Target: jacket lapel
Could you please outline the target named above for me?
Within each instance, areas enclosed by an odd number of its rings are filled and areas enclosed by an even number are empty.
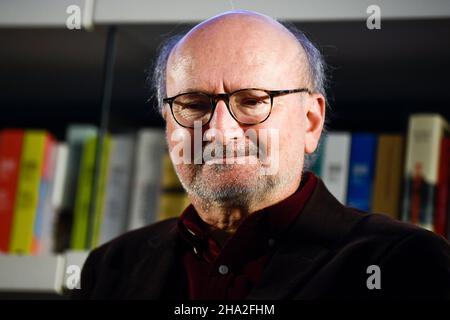
[[[333,248],[339,244],[359,220],[360,216],[347,214],[344,206],[337,201],[319,178],[317,186],[307,203],[292,227],[284,238],[279,241],[278,247],[266,267],[260,282],[251,292],[247,299],[288,299],[298,296],[305,284],[311,279],[312,275],[330,259],[333,253]]]

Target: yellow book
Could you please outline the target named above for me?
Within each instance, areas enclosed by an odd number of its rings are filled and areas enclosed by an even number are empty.
[[[161,196],[160,203],[160,213],[158,219],[159,221],[174,217],[178,217],[190,203],[188,196],[185,192],[169,192],[165,191]]]
[[[102,151],[100,168],[99,183],[95,199],[95,205],[93,221],[92,236],[92,241],[89,248],[95,248],[99,243],[100,233],[100,229],[103,219],[103,214],[105,202],[106,182],[107,181],[108,165],[110,159],[111,143],[111,139],[109,135],[106,135],[104,141]]]
[[[372,212],[387,214],[396,219],[398,219],[400,214],[401,194],[401,187],[403,170],[404,144],[404,139],[401,135],[393,134],[381,134],[378,139],[378,143],[375,174],[372,202]]]
[[[160,196],[160,201],[158,219],[158,221],[174,217],[178,217],[183,211],[190,203],[188,197],[181,184],[176,173],[172,163],[168,152],[166,152],[163,157],[163,167],[162,188],[162,192]]]
[[[19,178],[17,190],[11,238],[9,252],[17,254],[28,254],[32,253],[32,248],[34,224],[39,200],[39,192],[41,177],[43,169],[45,153],[45,145],[47,137],[47,132],[43,130],[26,130],[22,150]]]
[[[80,167],[78,178],[77,189],[75,199],[75,206],[72,229],[71,240],[71,248],[75,250],[84,250],[88,248],[87,237],[88,239],[89,216],[93,183],[93,177],[95,165],[95,155],[96,151],[97,137],[91,137],[86,140],[83,145]]]

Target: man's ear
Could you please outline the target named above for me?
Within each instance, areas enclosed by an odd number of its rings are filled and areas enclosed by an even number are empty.
[[[308,96],[306,104],[306,116],[305,139],[305,153],[311,154],[316,150],[322,131],[324,125],[326,108],[325,109],[326,103],[325,97],[319,93],[313,93]]]

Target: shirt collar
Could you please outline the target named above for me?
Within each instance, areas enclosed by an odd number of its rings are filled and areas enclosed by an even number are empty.
[[[267,243],[267,240],[274,241],[283,235],[292,224],[301,211],[317,185],[317,178],[312,172],[304,172],[299,188],[291,195],[285,199],[273,205],[256,212],[244,219],[234,235],[226,242],[222,249],[218,244],[211,236],[205,222],[201,219],[193,206],[189,205],[180,216],[178,222],[178,229],[182,237],[188,245],[192,246],[195,253],[203,257],[206,261],[211,262],[215,260],[223,251],[236,250],[244,247],[249,249],[253,246],[258,246],[262,243]]]

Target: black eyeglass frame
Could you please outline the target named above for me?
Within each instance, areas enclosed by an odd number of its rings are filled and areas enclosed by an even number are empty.
[[[211,120],[214,114],[217,104],[219,100],[223,100],[230,114],[234,120],[243,125],[253,125],[260,124],[266,121],[270,116],[272,112],[274,98],[280,96],[296,93],[306,92],[309,94],[313,93],[310,89],[306,88],[302,88],[281,90],[268,90],[256,88],[244,88],[230,93],[210,94],[203,92],[191,92],[181,93],[172,97],[168,97],[163,99],[163,103],[168,103],[173,117],[176,122],[181,126],[187,128],[194,128],[194,126],[187,126],[180,123],[175,116],[173,110],[173,103],[175,99],[183,95],[193,94],[197,94],[205,96],[209,98],[211,105],[211,115],[207,122],[201,125],[203,126],[207,125]],[[247,90],[258,90],[267,93],[270,98],[271,103],[269,112],[267,116],[262,120],[256,123],[245,123],[238,120],[232,111],[229,103],[231,96],[235,94]]]

